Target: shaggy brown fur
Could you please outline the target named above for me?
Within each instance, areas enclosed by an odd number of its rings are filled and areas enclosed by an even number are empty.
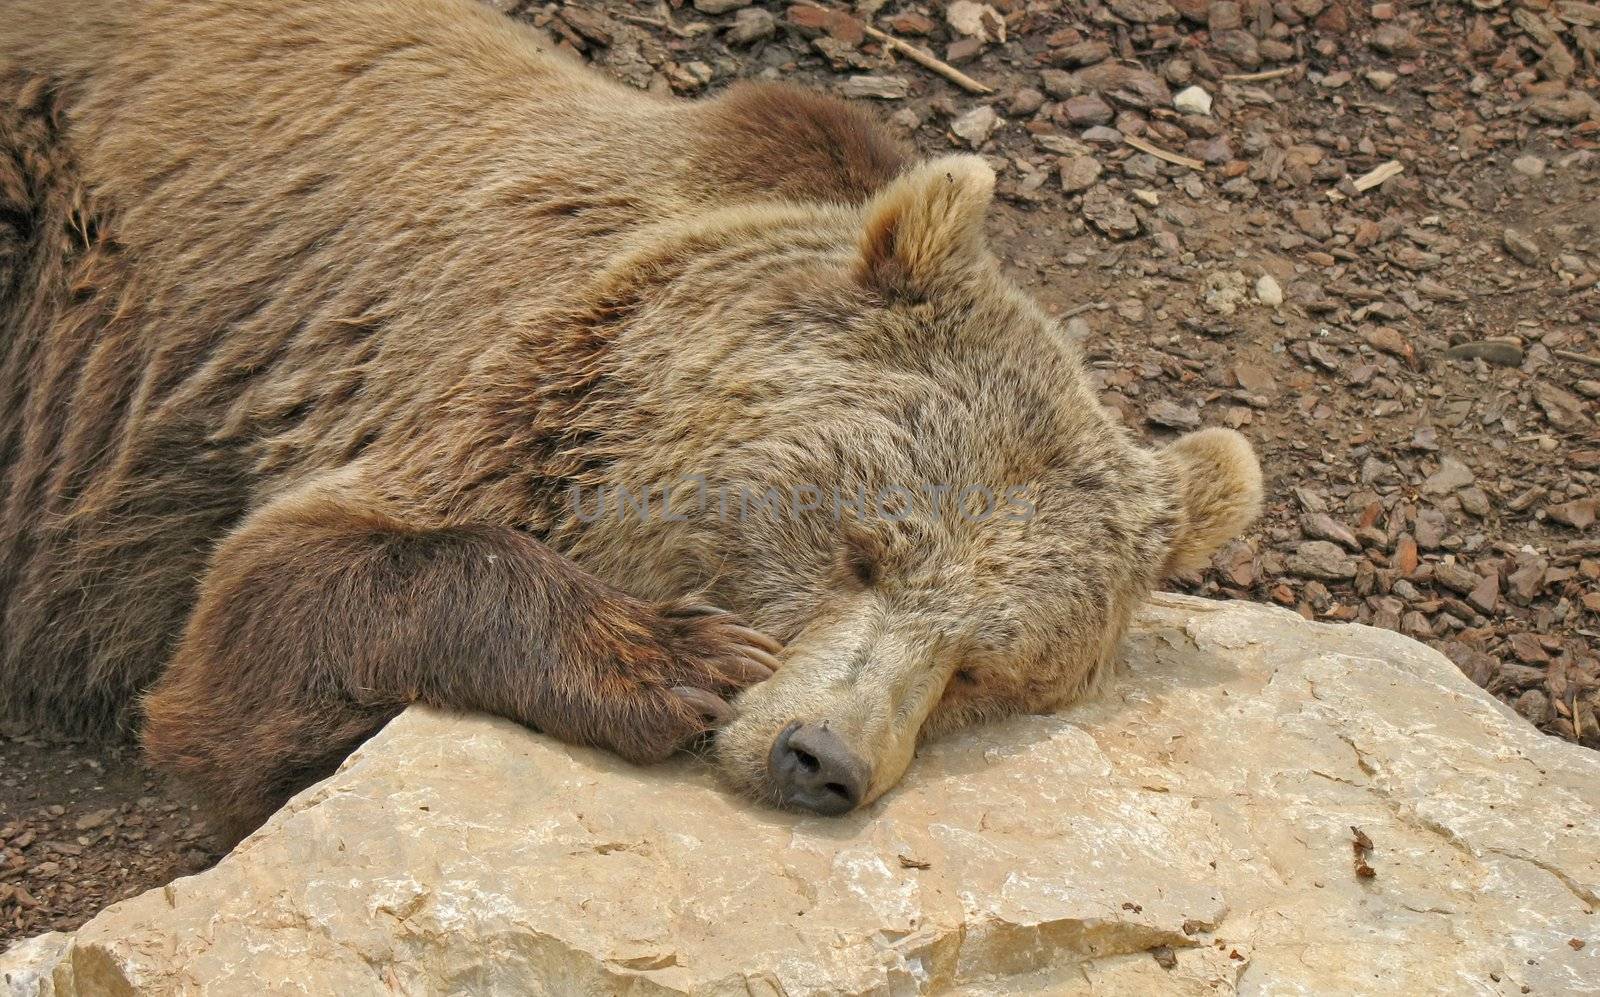
[[[897,779],[919,734],[1007,710],[1055,707],[1092,682],[1163,561],[1187,567],[1250,521],[1260,494],[1254,459],[1238,436],[1216,432],[1155,455],[1137,448],[1093,401],[1076,354],[996,268],[980,236],[993,176],[972,156],[915,165],[858,110],[780,86],[744,86],[703,104],[652,99],[544,54],[532,34],[467,0],[0,1],[0,595],[0,712],[84,730],[118,726],[146,688],[144,741],[154,760],[199,780],[247,828],[412,701],[487,710],[577,741],[652,760],[704,730],[735,691],[768,674],[776,642],[698,604],[702,597],[797,645],[778,678],[747,691],[719,752],[732,781],[762,796],[765,747],[790,719],[830,720],[873,767],[873,797]],[[640,488],[693,474],[720,485],[809,482],[846,488],[937,482],[1026,485],[1040,513],[1025,523],[978,525],[921,504],[906,521],[841,521],[823,515],[578,517],[567,498],[570,486]]]

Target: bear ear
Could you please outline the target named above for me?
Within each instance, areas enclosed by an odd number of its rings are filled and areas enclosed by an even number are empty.
[[[1239,535],[1259,516],[1262,500],[1262,475],[1258,461],[1249,442],[1237,432],[1213,427],[1186,434],[1158,452],[1159,459],[1173,471],[1179,489],[1180,521],[1163,572],[1165,577],[1190,573],[1203,567],[1216,550]]]
[[[902,174],[879,192],[866,206],[866,225],[861,237],[858,277],[863,284],[890,297],[924,298],[941,279],[982,258],[984,250],[983,221],[994,192],[995,173],[979,156],[955,155],[927,161]]]

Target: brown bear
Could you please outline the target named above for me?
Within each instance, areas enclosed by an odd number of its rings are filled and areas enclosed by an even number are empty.
[[[529,30],[467,0],[4,0],[0,65],[0,712],[31,723],[105,732],[137,721],[150,759],[197,782],[246,831],[412,702],[488,712],[635,760],[657,760],[714,728],[716,762],[739,790],[786,807],[837,814],[876,798],[900,778],[919,738],[988,716],[1058,708],[1101,678],[1134,607],[1162,577],[1197,566],[1256,515],[1261,479],[1249,444],[1230,431],[1201,430],[1155,452],[1141,447],[1098,405],[1075,347],[1000,270],[981,234],[994,176],[974,155],[918,161],[853,106],[784,86],[747,84],[700,103],[632,91],[549,52]]]

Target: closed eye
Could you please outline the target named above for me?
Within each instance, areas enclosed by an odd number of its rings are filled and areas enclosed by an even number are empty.
[[[870,587],[876,583],[878,576],[878,567],[876,562],[862,552],[856,552],[856,556],[851,557],[850,564],[853,577],[864,587]]]
[[[852,579],[864,588],[873,587],[879,581],[881,573],[881,559],[878,547],[871,538],[851,531],[846,533],[843,554],[844,565]]]

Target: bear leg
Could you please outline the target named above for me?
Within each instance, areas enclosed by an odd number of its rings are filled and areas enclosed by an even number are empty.
[[[349,753],[409,703],[490,712],[570,742],[607,748],[638,763],[660,760],[729,716],[725,698],[772,673],[778,644],[717,609],[686,603],[651,603],[631,598],[511,526],[475,525],[421,529],[321,490],[278,499],[253,516],[218,546],[176,655],[144,702],[143,744],[152,762],[198,783],[236,834],[250,831],[299,789],[332,772]]]

